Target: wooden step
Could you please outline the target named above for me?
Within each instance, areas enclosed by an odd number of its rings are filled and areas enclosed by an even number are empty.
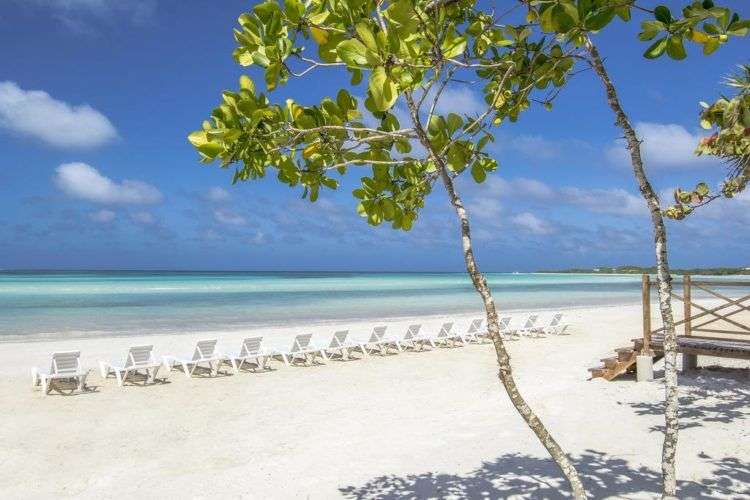
[[[615,357],[612,357],[608,358],[604,358],[600,360],[604,363],[605,368],[610,370],[618,368],[619,363],[617,358]]]

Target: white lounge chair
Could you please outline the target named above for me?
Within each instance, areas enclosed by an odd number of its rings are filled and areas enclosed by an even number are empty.
[[[431,344],[434,348],[434,345],[429,337],[424,336],[421,332],[422,324],[411,324],[406,330],[403,336],[397,341],[402,350],[411,349],[417,351],[423,350],[425,344]]]
[[[75,388],[70,390],[71,394],[73,390],[84,391],[87,389],[86,380],[90,370],[82,370],[80,363],[80,351],[53,352],[50,369],[48,373],[41,372],[37,367],[31,368],[33,385],[34,389],[40,385],[45,395],[49,394],[54,388],[59,392],[63,392],[63,384],[67,382],[75,384]]]
[[[122,387],[127,379],[129,375],[135,375],[144,372],[145,377],[144,384],[152,383],[156,380],[159,370],[165,363],[157,361],[153,353],[153,345],[130,346],[129,348],[124,363],[120,366],[103,361],[99,361],[99,366],[101,375],[104,379],[113,374],[117,380],[118,386]]]
[[[311,342],[312,334],[302,334],[296,336],[289,352],[281,354],[282,358],[287,366],[294,363],[297,358],[301,357],[308,366],[314,363],[317,356],[321,356],[324,360],[328,360],[324,349],[318,347]]]
[[[198,368],[207,368],[212,376],[218,375],[221,364],[229,360],[236,372],[234,361],[216,350],[217,340],[215,339],[199,340],[191,357],[181,358],[173,356],[163,356],[165,365],[171,370],[176,365],[180,365],[187,377],[191,377]]]
[[[538,331],[544,334],[553,334],[560,335],[564,333],[568,326],[568,324],[563,323],[563,313],[555,313],[550,319],[548,323],[545,325],[537,327],[537,331]]]
[[[512,320],[512,316],[499,317],[498,324],[499,332],[504,340],[517,340],[518,336],[511,326]]]
[[[538,332],[536,329],[536,322],[538,318],[538,314],[529,314],[520,327],[515,330],[515,334],[530,337],[534,336],[538,336]]]
[[[338,357],[343,360],[347,360],[351,359],[351,353],[357,351],[361,353],[363,358],[368,356],[368,354],[364,344],[353,341],[349,336],[349,330],[335,331],[329,343],[321,347],[329,360]]]
[[[265,370],[267,365],[267,361],[270,353],[263,352],[262,343],[263,337],[251,337],[243,339],[239,352],[235,355],[231,355],[228,360],[232,366],[234,372],[238,373],[245,363],[253,364],[258,368]]]
[[[480,343],[483,341],[483,337],[487,337],[487,330],[482,328],[484,320],[483,318],[471,320],[466,332],[460,335],[463,342],[475,342]]]
[[[459,340],[463,345],[465,342],[461,334],[456,333],[452,331],[453,326],[454,322],[447,322],[442,324],[441,328],[435,336],[431,337],[434,346],[435,343],[439,344],[441,343],[446,346],[450,345],[455,346]]]
[[[376,352],[382,355],[388,354],[388,344],[392,344],[394,340],[384,337],[387,330],[387,326],[377,326],[379,327],[374,327],[368,341],[364,345],[365,350],[369,354]]]

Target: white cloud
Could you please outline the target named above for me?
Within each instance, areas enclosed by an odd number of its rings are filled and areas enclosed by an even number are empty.
[[[512,179],[507,179],[500,177],[490,177],[485,184],[491,193],[504,197],[514,197],[531,199],[536,200],[549,200],[555,197],[555,190],[548,185],[538,180],[520,177]]]
[[[130,216],[133,221],[139,224],[144,225],[152,225],[156,223],[156,219],[152,213],[144,211],[140,211],[131,214]]]
[[[487,106],[482,97],[474,92],[469,87],[464,86],[455,88],[446,88],[441,95],[435,110],[439,114],[455,113],[461,115],[467,114],[474,115],[483,113]],[[432,103],[432,96],[428,95],[425,102]]]
[[[147,183],[135,180],[124,180],[119,183],[103,175],[96,168],[84,163],[77,162],[60,165],[56,170],[54,181],[59,189],[71,197],[107,205],[120,204],[150,204],[159,203],[163,198],[158,189]]]
[[[241,215],[234,212],[230,210],[224,209],[215,209],[214,212],[214,217],[217,222],[228,225],[237,226],[241,226],[246,224],[247,220]]]
[[[95,27],[94,20],[84,20],[81,16],[86,16],[118,22],[127,21],[137,25],[151,22],[154,17],[156,9],[156,0],[17,0],[26,7],[33,6],[41,7],[50,12],[68,28],[77,31],[81,31],[85,33],[91,33]]]
[[[673,124],[664,124],[645,122],[640,122],[635,125],[638,136],[642,141],[641,151],[646,168],[650,167],[666,169],[673,168],[683,168],[698,167],[712,161],[705,157],[695,156],[694,151],[701,138],[700,134],[690,132],[681,125]],[[615,164],[623,166],[630,166],[630,157],[623,140],[618,140],[606,152],[608,159]]]
[[[546,221],[529,212],[523,212],[516,215],[511,218],[511,222],[522,230],[538,235],[547,235],[554,232],[554,228]]]
[[[231,198],[231,194],[225,189],[221,187],[212,187],[208,189],[204,197],[209,201],[213,203],[221,203],[229,201]]]
[[[21,89],[15,82],[0,82],[0,127],[19,134],[39,139],[53,146],[64,148],[89,148],[101,145],[111,141],[117,137],[117,132],[107,117],[88,105],[72,105],[55,99],[45,92],[36,90],[29,91]]]
[[[573,187],[565,187],[560,190],[563,201],[569,204],[581,207],[593,212],[598,213],[620,215],[642,215],[648,212],[647,208],[643,199],[622,189],[584,189]]]
[[[497,147],[502,150],[511,150],[516,151],[526,156],[536,159],[548,160],[559,156],[562,151],[562,145],[558,142],[547,139],[539,135],[522,134],[517,136],[499,138]]]
[[[103,209],[90,214],[91,220],[101,223],[108,223],[112,221],[116,218],[116,213],[111,210]]]

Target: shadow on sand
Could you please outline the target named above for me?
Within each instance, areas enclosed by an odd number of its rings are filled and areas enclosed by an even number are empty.
[[[679,381],[680,389],[679,407],[680,427],[684,429],[703,426],[711,423],[734,424],[741,425],[743,420],[750,420],[750,370],[713,367],[707,367],[681,374]],[[664,406],[662,401],[629,403],[638,415],[663,415]],[[651,432],[664,432],[664,425],[651,426]]]
[[[566,485],[553,460],[518,454],[506,454],[466,475],[425,473],[416,475],[377,477],[360,486],[350,486],[339,489],[346,498],[365,500],[419,499],[500,499],[509,498],[554,499],[571,498]],[[680,379],[681,390],[680,407],[681,428],[687,428],[715,424],[748,425],[743,421],[750,418],[750,370],[724,369],[710,367],[686,373]],[[658,498],[662,482],[661,471],[630,465],[626,460],[608,456],[600,451],[589,450],[574,459],[584,482],[590,498]],[[709,464],[711,469],[709,476],[699,482],[680,481],[678,495],[682,499],[750,498],[750,464],[741,459],[730,457],[715,459],[701,452],[698,457]],[[663,402],[638,402],[629,404],[638,415],[663,415]],[[651,431],[661,431],[662,427],[654,426]]]
[[[571,498],[566,486],[553,460],[508,453],[466,475],[425,473],[417,475],[399,476],[384,476],[373,479],[361,486],[351,486],[339,488],[344,497],[361,500],[426,499],[502,499],[506,498],[557,499]],[[593,450],[588,450],[574,460],[591,499],[614,498],[656,498],[661,487],[661,472],[644,467],[631,467],[626,460],[608,457],[604,454]],[[712,477],[699,483],[682,481],[679,486],[679,497],[689,499],[745,498],[750,492],[750,465],[732,457],[715,460],[703,455],[714,466]]]

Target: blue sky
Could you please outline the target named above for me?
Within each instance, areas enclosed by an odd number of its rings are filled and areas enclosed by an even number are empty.
[[[459,271],[462,263],[456,224],[443,190],[435,189],[413,231],[404,234],[386,227],[372,228],[356,215],[349,181],[337,193],[327,191],[314,206],[300,199],[300,192],[277,184],[273,179],[231,187],[231,171],[201,164],[185,138],[209,114],[223,89],[235,88],[238,76],[246,72],[259,81],[255,69],[239,68],[232,59],[234,21],[253,2],[150,0],[5,0],[0,25],[0,268],[414,270]],[[570,82],[550,112],[533,108],[516,124],[502,125],[493,150],[501,166],[482,186],[465,179],[459,184],[473,218],[479,263],[487,270],[506,271],[653,262],[649,224],[601,90],[592,72],[582,72]],[[713,100],[721,90],[720,79],[741,62],[747,62],[749,39],[736,39],[708,59],[693,51],[687,62],[645,61],[636,23],[618,24],[597,39],[625,105],[644,138],[647,166],[660,192],[703,179],[718,182],[724,171],[718,163],[693,157],[692,150],[700,132],[697,123],[698,100]],[[748,265],[750,197],[716,204],[684,222],[670,224],[673,264],[683,266]],[[344,80],[322,70],[303,82],[295,81],[275,93],[275,100],[290,97],[309,104],[335,92]],[[482,99],[469,86],[453,90],[449,100],[456,109],[469,110]],[[747,18],[750,14],[746,2],[729,2]]]

